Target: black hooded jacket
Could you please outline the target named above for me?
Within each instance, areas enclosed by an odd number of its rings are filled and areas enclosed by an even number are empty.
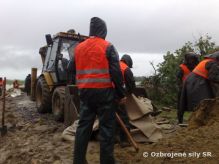
[[[179,67],[179,71],[177,73],[177,79],[179,83],[182,83],[182,79],[184,75],[184,74],[183,70]],[[187,63],[182,63],[186,65],[189,70],[192,71],[195,67],[196,66],[191,66],[186,64]]]
[[[198,104],[201,100],[215,97],[215,93],[213,88],[212,87],[212,83],[219,83],[219,64],[217,60],[217,59],[213,56],[212,56],[208,58],[212,58],[216,59],[215,61],[211,61],[205,64],[207,65],[205,67],[208,71],[208,78],[206,79],[192,72],[190,74],[185,81],[183,85],[183,87],[180,100],[179,113],[179,119],[181,123],[182,121],[184,111],[192,111]],[[219,52],[218,55],[219,57]]]
[[[136,88],[135,81],[133,74],[133,73],[130,68],[132,68],[133,63],[131,58],[130,56],[125,54],[125,55],[122,56],[121,61],[122,61],[128,65],[126,66],[128,66],[124,72],[124,77],[126,92],[129,94],[133,93],[134,89]]]
[[[192,70],[196,67],[199,62],[198,56],[194,53],[192,51],[191,53],[187,53],[185,56],[185,58],[183,64],[187,66],[187,67],[192,73]],[[182,86],[182,79],[184,75],[184,71],[179,67],[179,70],[177,74],[177,79],[179,87],[180,89]]]
[[[136,88],[135,81],[133,74],[130,68],[127,68],[124,73],[125,82],[126,90],[129,94],[133,93],[134,89]]]
[[[121,72],[119,62],[119,57],[118,53],[115,48],[112,44],[109,44],[109,45],[106,50],[106,54],[109,64],[109,68],[111,79],[115,85],[115,89],[111,88],[106,88],[88,89],[84,88],[79,90],[81,100],[87,102],[96,103],[100,102],[102,103],[106,102],[111,101],[115,98],[115,94],[120,99],[124,97],[125,95],[125,91],[123,87],[122,73]],[[90,36],[99,37],[103,39],[105,39],[105,38],[107,34],[107,28],[105,22],[101,19],[97,17],[93,17],[91,20],[90,25]],[[75,64],[73,60],[73,64],[74,70],[76,70]],[[72,71],[75,77],[76,71]]]

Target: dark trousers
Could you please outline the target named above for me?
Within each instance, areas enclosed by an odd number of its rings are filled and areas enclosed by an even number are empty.
[[[126,105],[118,105],[118,107],[117,111],[116,111],[124,123],[127,129],[130,130],[130,126],[129,119],[125,106]],[[120,143],[122,141],[127,141],[127,137],[125,133],[122,129],[118,123],[116,124],[118,124],[117,127],[118,127],[117,130],[119,134],[120,139]]]
[[[96,117],[97,116],[99,120],[99,124],[100,144],[100,164],[113,164],[115,163],[114,158],[113,151],[114,153],[114,142],[115,120],[115,107],[114,102],[110,102],[101,104],[99,103],[95,103],[89,104],[85,102],[80,102],[80,114],[79,125],[76,132],[74,150],[74,156],[73,163],[76,164],[82,164],[86,163],[86,153],[88,144],[92,131],[93,124]]]
[[[177,113],[178,123],[183,123],[183,119],[184,111],[183,112],[181,108],[180,110],[180,104],[181,98],[182,88],[180,87],[179,89],[177,101]]]

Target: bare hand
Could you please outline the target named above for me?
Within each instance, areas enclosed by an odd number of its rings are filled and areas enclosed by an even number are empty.
[[[127,99],[127,97],[123,97],[125,98],[120,99],[119,104],[125,104]]]

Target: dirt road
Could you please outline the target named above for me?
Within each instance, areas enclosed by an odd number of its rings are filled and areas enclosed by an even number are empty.
[[[40,115],[36,112],[35,103],[30,101],[26,96],[23,95],[15,98],[10,98],[7,100],[6,115],[6,121],[8,125],[9,129],[9,133],[5,137],[1,138],[0,143],[0,163],[4,164],[21,163],[19,164],[30,163],[62,163],[71,163],[72,149],[72,144],[62,142],[60,138],[62,132],[64,128],[63,123],[58,123],[54,121],[51,114]]]
[[[6,109],[6,120],[9,131],[7,135],[0,138],[0,164],[48,164],[62,164],[60,163],[68,164],[72,163],[72,156],[73,143],[65,142],[61,140],[61,134],[65,127],[62,123],[55,122],[51,114],[45,114],[41,115],[36,112],[35,103],[31,101],[23,94],[21,96],[14,98],[7,98]],[[124,148],[122,149],[117,143],[115,146],[115,158],[123,164],[148,163],[154,163],[156,164],[163,163],[217,163],[219,160],[219,124],[216,120],[213,124],[207,126],[190,130],[186,128],[178,131],[177,133],[157,143],[151,144],[140,144],[140,150],[137,154],[132,147]],[[89,145],[87,156],[89,163],[99,163],[99,147],[98,143],[93,141]],[[172,153],[185,153],[187,157],[177,157],[171,158],[171,156],[166,157],[165,153]],[[203,152],[211,152],[211,156],[203,157]],[[148,157],[143,157],[144,152],[148,152]],[[202,153],[199,157],[195,153]]]

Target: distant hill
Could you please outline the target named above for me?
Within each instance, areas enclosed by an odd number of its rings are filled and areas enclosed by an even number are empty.
[[[12,85],[14,80],[8,79],[7,78],[7,83],[8,85]],[[24,80],[18,80],[18,82],[20,85],[24,85]]]
[[[144,76],[136,76],[134,77],[136,82],[140,82],[144,81],[146,77]]]

